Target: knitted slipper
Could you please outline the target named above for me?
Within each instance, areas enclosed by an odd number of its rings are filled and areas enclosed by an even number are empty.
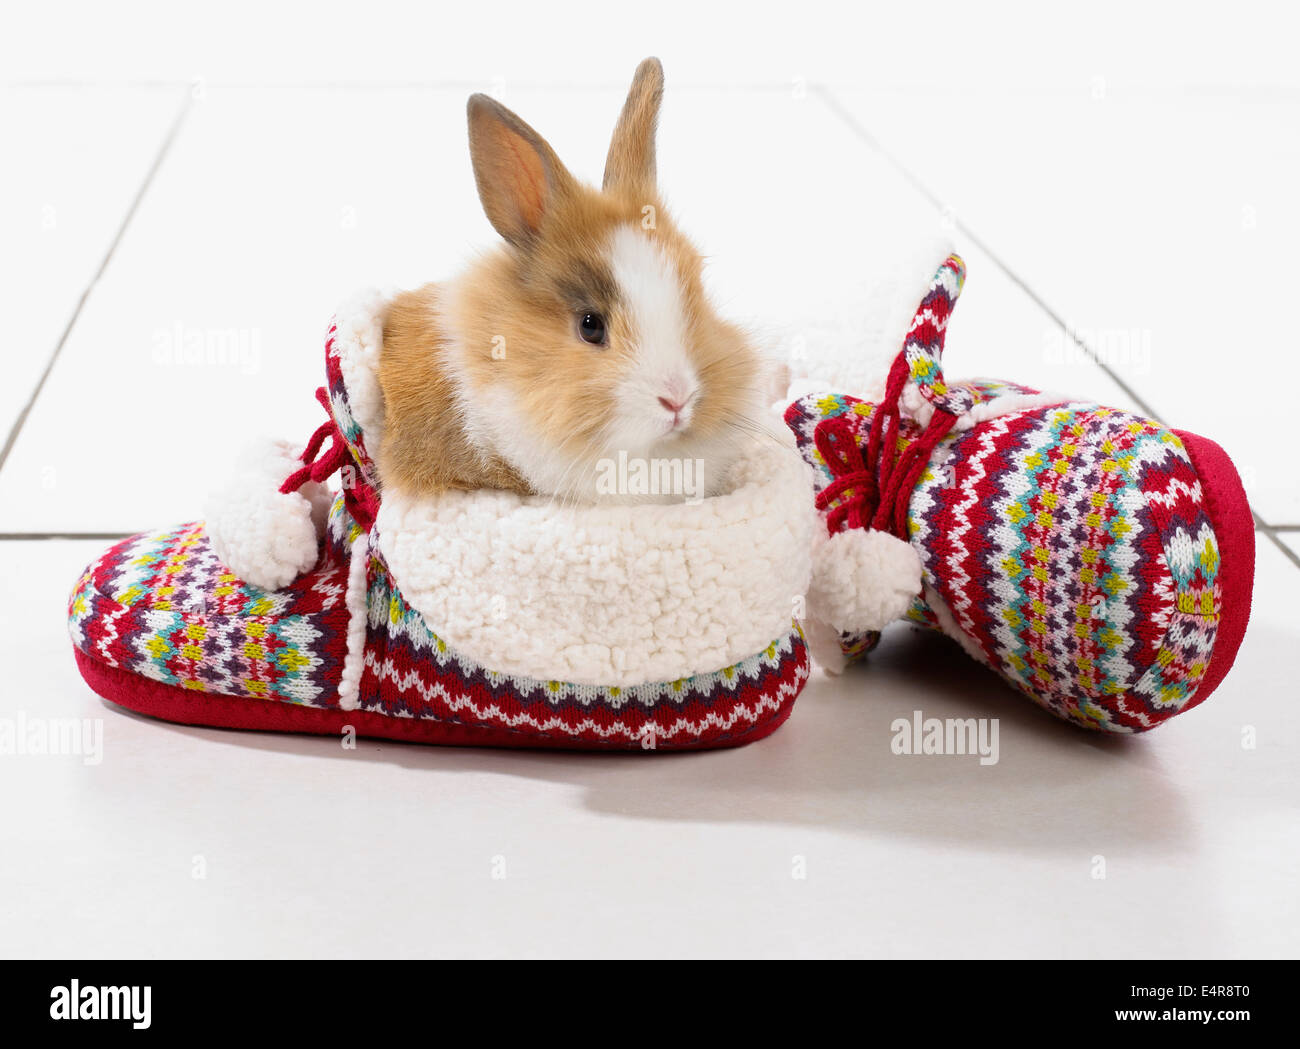
[[[380,497],[372,455],[383,435],[382,401],[375,375],[385,302],[374,296],[341,311],[326,340],[327,386],[317,393],[330,415],[299,460],[281,443],[240,464],[235,483],[214,497],[206,521],[119,541],[85,569],[69,601],[69,622],[80,672],[101,696],[132,710],[176,722],[237,728],[358,735],[431,743],[598,749],[683,749],[733,746],[765,737],[786,719],[809,674],[806,644],[792,614],[807,585],[812,537],[819,527],[812,507],[810,470],[791,449],[759,449],[739,468],[730,492],[695,505],[574,508],[498,491],[457,493],[423,504]],[[340,472],[343,490],[333,497],[322,482]]]
[[[833,550],[863,534],[888,533],[911,543],[923,575],[907,618],[940,630],[1051,713],[1088,728],[1114,732],[1144,731],[1206,700],[1231,667],[1249,618],[1254,563],[1254,524],[1239,477],[1227,455],[1212,441],[1118,410],[1001,381],[946,382],[940,361],[949,315],[965,280],[964,263],[950,254],[928,286],[882,389],[863,399],[842,393],[810,393],[789,404],[784,417],[818,476],[818,506],[830,537],[816,556],[807,627],[816,658],[834,670],[869,651],[878,641],[836,582],[840,569]]]

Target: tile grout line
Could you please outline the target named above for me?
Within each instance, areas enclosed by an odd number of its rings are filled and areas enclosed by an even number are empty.
[[[1045,300],[972,230],[959,217],[953,216],[954,226],[1039,307],[1087,357],[1101,369],[1144,414],[1153,419],[1161,417],[1142,396],[1083,340]],[[884,160],[914,189],[942,213],[946,204],[920,177],[883,146],[879,140],[846,108],[835,93],[826,84],[818,83],[809,87],[850,131]],[[1269,525],[1252,507],[1251,511],[1256,530],[1262,532],[1293,565],[1300,569],[1300,555],[1280,539],[1274,526]]]
[[[1275,529],[1267,525],[1261,529],[1281,552],[1298,568],[1300,568],[1300,554],[1283,541]]]
[[[954,226],[981,251],[1055,323],[1059,326],[1070,340],[1132,399],[1133,403],[1151,418],[1159,417],[1150,405],[1085,342],[1077,335],[1057,312],[1046,302],[995,252],[959,218],[954,216]],[[817,85],[815,89],[835,115],[900,174],[939,211],[945,210],[945,202],[916,175],[883,146],[843,105],[824,85]]]
[[[194,100],[192,93],[187,93],[185,101],[174,118],[142,182],[116,231],[100,264],[84,288],[59,338],[27,400],[15,419],[0,452],[0,471],[2,471],[26,421],[41,393],[91,293],[104,274],[128,228],[191,108]]]

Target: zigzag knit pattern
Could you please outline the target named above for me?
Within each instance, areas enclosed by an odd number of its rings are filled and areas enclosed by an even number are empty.
[[[95,660],[181,689],[320,706],[330,705],[346,651],[348,613],[345,603],[348,564],[329,558],[282,590],[266,591],[244,584],[225,568],[213,552],[200,522],[156,533],[142,533],[111,546],[80,576],[69,602],[69,628],[76,647]]]
[[[238,580],[217,560],[199,523],[133,537],[108,548],[80,577],[69,601],[69,629],[76,648],[95,660],[183,690],[338,709],[338,684],[347,650],[348,610],[345,603],[350,547],[343,541],[357,530],[340,497],[334,505],[320,563],[285,589],[265,592]],[[458,653],[435,634],[403,600],[382,560],[372,555],[367,570],[367,633],[359,708],[392,716],[498,728],[588,747],[619,749],[673,749],[724,745],[785,716],[810,673],[804,640],[797,626],[758,653],[730,667],[674,681],[618,688],[539,680],[495,673]]]
[[[916,622],[961,633],[964,645],[1015,687],[1056,715],[1091,728],[1114,732],[1141,732],[1198,703],[1198,686],[1207,671],[1221,609],[1218,545],[1196,471],[1178,435],[1154,421],[1089,402],[1068,402],[1007,411],[950,433],[937,445],[907,502],[908,538],[921,560],[925,583],[943,601],[940,608],[918,598],[908,615]],[[1008,394],[1029,397],[1038,391],[1002,381],[945,382],[940,362],[944,331],[965,270],[954,256],[941,267],[915,319],[903,351],[911,385],[924,401],[958,416]],[[785,414],[806,459],[816,467],[822,489],[834,478],[813,441],[817,426],[826,419],[848,418],[861,448],[878,406],[847,395],[810,395],[791,405]],[[844,636],[845,655],[859,657],[876,644],[876,635]],[[893,455],[921,434],[920,423],[904,416]]]

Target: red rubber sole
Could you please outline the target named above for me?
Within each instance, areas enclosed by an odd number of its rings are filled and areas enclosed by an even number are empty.
[[[1255,562],[1255,532],[1253,516],[1237,470],[1226,452],[1216,442],[1185,431],[1173,430],[1184,444],[1200,479],[1206,507],[1214,529],[1220,556],[1221,615],[1210,662],[1205,677],[1192,700],[1183,710],[1191,709],[1209,697],[1222,681],[1233,664],[1245,634],[1251,610]]]
[[[360,737],[439,745],[619,752],[656,752],[623,743],[589,742],[501,728],[422,719],[393,717],[369,711],[320,708],[278,701],[226,696],[194,691],[153,680],[98,661],[73,648],[78,668],[86,683],[104,699],[135,712],[174,723],[232,729],[341,736],[349,725]],[[660,751],[723,749],[747,744],[769,736],[789,717],[794,697],[767,718],[730,738],[659,746]]]

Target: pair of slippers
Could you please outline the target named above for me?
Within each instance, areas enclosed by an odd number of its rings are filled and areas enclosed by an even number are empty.
[[[380,498],[373,457],[384,435],[376,372],[385,302],[369,295],[340,310],[326,340],[327,385],[318,393],[330,416],[300,457],[281,443],[241,463],[236,484],[215,494],[205,521],[132,537],[110,547],[82,573],[68,603],[78,669],[96,693],[129,709],[179,723],[262,730],[359,735],[427,743],[624,750],[697,749],[740,745],[767,736],[784,722],[810,674],[810,654],[831,673],[872,650],[885,624],[901,617],[941,631],[1045,710],[1089,730],[1143,732],[1204,701],[1228,673],[1246,629],[1254,571],[1254,523],[1236,469],[1217,444],[1130,413],[1001,381],[948,382],[941,367],[945,331],[966,274],[962,260],[950,254],[925,286],[888,374],[873,390],[806,386],[783,411],[798,450],[761,449],[739,467],[732,489],[699,505],[575,508],[501,492],[460,493],[432,508]]]

